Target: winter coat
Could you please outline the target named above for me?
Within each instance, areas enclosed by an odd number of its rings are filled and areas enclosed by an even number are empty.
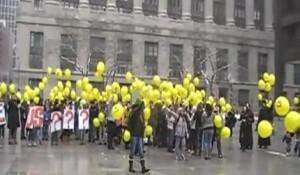
[[[142,108],[138,105],[133,105],[132,108],[131,113],[128,120],[128,128],[130,132],[133,137],[143,137],[144,135],[144,125],[143,112],[143,108]]]
[[[20,126],[19,119],[19,109],[18,104],[16,100],[10,100],[7,105],[7,116],[8,114],[7,123],[7,127],[10,129],[14,129],[19,127]]]
[[[175,136],[181,137],[185,137],[187,135],[188,131],[187,122],[185,118],[183,117],[179,117],[177,120],[175,130]]]
[[[99,109],[97,105],[93,105],[91,106],[89,112],[90,110],[89,117],[89,121],[91,125],[93,123],[93,119],[98,117],[99,111]]]

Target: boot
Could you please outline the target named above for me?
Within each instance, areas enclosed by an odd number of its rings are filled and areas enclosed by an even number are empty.
[[[140,164],[141,163],[142,170],[142,174],[144,174],[150,171],[150,169],[146,169],[145,166],[145,160],[141,160]]]
[[[135,170],[133,168],[133,160],[129,160],[129,172],[134,173],[135,173]]]

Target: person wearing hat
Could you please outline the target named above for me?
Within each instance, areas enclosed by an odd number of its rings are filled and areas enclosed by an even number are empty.
[[[144,147],[143,149],[144,143],[143,144],[144,130],[144,118],[143,113],[144,107],[144,103],[139,100],[137,100],[135,104],[131,107],[131,113],[128,120],[128,128],[131,134],[132,139],[131,140],[131,147],[129,157],[129,172],[130,172],[134,173],[135,171],[133,168],[133,160],[134,156],[137,152],[140,158],[140,163],[142,168],[142,172],[143,174],[149,172],[150,170],[145,167],[144,152]]]

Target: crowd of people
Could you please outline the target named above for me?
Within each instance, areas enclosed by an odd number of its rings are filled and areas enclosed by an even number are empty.
[[[207,160],[211,159],[211,152],[216,145],[218,158],[222,160],[223,154],[220,129],[215,126],[214,121],[214,116],[218,115],[222,115],[223,122],[224,126],[230,127],[232,137],[232,131],[235,126],[237,121],[241,121],[239,135],[240,147],[242,151],[253,149],[253,126],[255,122],[254,114],[249,104],[246,104],[242,111],[238,115],[233,109],[227,113],[222,113],[220,106],[213,106],[209,104],[200,104],[195,107],[174,104],[166,107],[159,103],[151,105],[151,117],[149,123],[153,129],[153,136],[145,138],[144,133],[145,122],[143,115],[144,103],[138,99],[134,104],[126,103],[123,104],[125,111],[121,121],[115,121],[111,114],[111,110],[113,105],[112,101],[99,103],[93,100],[89,103],[81,101],[57,101],[51,102],[47,100],[37,105],[43,106],[44,110],[42,127],[29,129],[25,127],[30,107],[33,106],[33,103],[19,102],[16,97],[12,96],[10,100],[4,105],[7,122],[4,124],[0,124],[0,147],[4,145],[5,125],[9,130],[8,142],[10,145],[17,144],[17,128],[21,127],[21,139],[26,140],[28,146],[33,147],[50,140],[52,146],[58,145],[61,141],[68,143],[73,135],[79,140],[81,144],[85,144],[85,135],[88,135],[88,141],[102,145],[106,145],[108,149],[112,150],[123,142],[126,149],[130,149],[129,171],[134,173],[133,164],[133,158],[136,154],[140,157],[140,161],[143,173],[150,171],[145,167],[144,152],[144,145],[146,140],[148,144],[162,148],[166,148],[167,152],[174,153],[177,160],[186,160],[185,152],[195,155],[202,156]],[[58,111],[62,112],[66,108],[75,110],[74,125],[74,130],[64,130],[49,132],[49,128],[51,123],[51,113]],[[78,109],[85,109],[89,110],[89,130],[78,130]],[[267,107],[263,101],[258,117],[258,121],[266,120],[272,123],[273,119],[272,109]],[[262,138],[258,136],[258,148],[267,149],[271,144],[271,138]],[[287,155],[291,150],[292,140],[293,134],[286,133],[283,139],[287,146]],[[93,126],[93,119],[97,117],[100,112],[105,113],[105,120],[98,126]],[[300,136],[299,131],[295,134],[296,144],[294,151],[300,157]],[[131,141],[125,142],[122,138],[122,134],[125,128],[131,132]]]

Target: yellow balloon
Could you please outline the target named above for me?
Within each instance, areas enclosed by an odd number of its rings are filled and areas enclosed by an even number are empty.
[[[6,93],[7,91],[7,86],[3,81],[0,85],[0,91],[2,94],[2,95]]]
[[[127,86],[122,86],[121,91],[121,93],[122,97],[126,96],[128,94],[128,90],[129,91]]]
[[[222,121],[222,117],[220,115],[216,115],[214,118],[214,124],[216,127],[217,128],[221,128],[223,125]]]
[[[100,122],[99,117],[98,119],[97,117],[93,119],[93,125],[95,128],[99,128],[100,126]]]
[[[105,71],[105,64],[102,62],[98,62],[97,67],[97,72],[100,72],[98,73],[103,74]]]
[[[117,103],[119,99],[118,100],[118,95],[117,94],[113,94],[112,99],[113,97],[113,102],[116,103]]]
[[[25,101],[29,101],[30,99],[28,92],[25,92],[24,95],[24,99]]]
[[[102,112],[101,111],[98,115],[99,120],[102,124],[105,120],[105,114]]]
[[[299,113],[295,111],[292,111],[288,113],[284,120],[284,125],[287,131],[291,133],[295,133],[300,127],[300,115]]]
[[[193,80],[194,85],[197,87],[199,86],[200,82],[199,78],[197,77],[196,76]]]
[[[34,88],[34,95],[35,93],[34,97],[35,96],[40,94],[40,89],[37,87]]]
[[[112,108],[112,112],[111,112],[113,117],[115,120],[119,120],[123,117],[124,113],[124,107],[120,104],[115,104]]]
[[[87,92],[91,92],[93,88],[93,86],[92,85],[88,83],[87,85],[86,83],[85,89]]]
[[[87,100],[88,96],[88,94],[84,91],[82,91],[81,94],[81,98],[85,100]]]
[[[195,85],[191,83],[189,86],[189,90],[190,92],[194,92],[195,90]]]
[[[73,100],[76,99],[76,93],[73,89],[70,94],[70,96]]]
[[[274,105],[275,109],[275,112],[280,116],[284,116],[288,113],[290,109],[290,105],[289,101],[286,97],[282,96],[281,96],[277,98]]]
[[[232,106],[228,103],[226,105],[226,112],[230,112],[232,110]]]
[[[221,131],[221,138],[226,139],[230,137],[231,133],[230,129],[227,127],[223,127]]]
[[[153,132],[153,130],[152,126],[148,125],[147,125],[145,129],[145,135],[147,136],[151,136]]]
[[[191,73],[187,73],[186,77],[190,82],[192,79],[192,74]]]
[[[72,83],[68,80],[65,84],[66,87],[71,88],[72,87]]]
[[[10,84],[9,87],[9,92],[11,93],[15,93],[16,88],[14,84]]]
[[[120,91],[120,86],[118,82],[113,82],[112,87],[113,94],[114,93],[119,93]]]
[[[127,102],[131,101],[131,95],[129,94],[128,93],[125,97],[125,101]]]
[[[184,78],[183,82],[183,86],[184,88],[188,88],[190,81],[188,78]]]
[[[52,74],[52,67],[48,67],[47,70],[47,74],[50,75]]]
[[[112,87],[109,85],[107,85],[105,89],[107,93],[111,93],[112,91]]]
[[[76,84],[77,88],[82,89],[82,80],[77,80]]]
[[[61,69],[57,68],[55,71],[55,74],[57,79],[61,79],[63,74]]]
[[[48,78],[47,77],[43,77],[42,80],[43,83],[46,84],[48,83]]]
[[[157,75],[156,74],[153,78],[152,83],[154,85],[157,87],[159,87],[161,80],[159,76]]]
[[[59,80],[57,86],[60,91],[62,91],[64,88],[64,86],[62,82],[60,81]]]
[[[205,98],[206,94],[205,90],[201,90],[200,92],[203,98],[204,96]]]
[[[269,84],[272,86],[274,86],[276,81],[276,78],[274,74],[270,74],[269,77]]]
[[[265,89],[266,92],[270,92],[272,90],[272,86],[268,83],[266,83],[264,91]]]
[[[72,74],[70,69],[66,68],[68,69],[65,69],[64,74],[67,79],[70,79]]]
[[[123,139],[125,142],[129,142],[131,138],[131,135],[129,131],[127,130],[125,130],[123,135]]]
[[[213,104],[214,102],[214,97],[213,96],[209,96],[208,101],[212,102]]]
[[[221,97],[219,100],[219,105],[221,106],[225,106],[226,105],[226,101],[224,97]]]
[[[266,106],[269,108],[271,108],[273,103],[272,100],[267,100]]]
[[[82,80],[82,84],[85,85],[87,85],[89,82],[89,78],[88,77],[84,77]]]
[[[37,104],[38,104],[40,99],[38,98],[40,97],[34,97],[34,103]]]
[[[258,100],[261,101],[263,100],[263,95],[259,93],[258,96]]]
[[[265,72],[263,75],[263,78],[265,82],[269,82],[270,78],[270,77],[269,73]]]
[[[273,131],[273,128],[270,122],[266,120],[262,120],[264,121],[260,121],[258,125],[258,133],[261,138],[267,138],[271,136]]]
[[[133,78],[133,76],[131,72],[127,72],[125,76],[126,80],[130,82],[132,82]]]
[[[16,95],[19,100],[23,99],[22,98],[21,92],[17,92]]]
[[[151,111],[149,107],[146,107],[143,112],[144,112],[144,119],[145,121],[149,121],[151,115]]]
[[[264,80],[259,80],[258,82],[258,86],[259,90],[263,91],[264,89],[265,91],[266,86],[266,82],[265,84]]]
[[[43,84],[45,83],[41,82],[38,84],[38,86],[41,91],[44,90],[45,85]]]
[[[299,98],[298,97],[294,97],[293,102],[294,100],[294,105],[298,105],[299,103]]]
[[[63,92],[63,96],[66,97],[68,97],[70,94],[70,89],[67,87],[66,87]]]
[[[28,85],[25,86],[25,91],[28,91],[32,88]]]

